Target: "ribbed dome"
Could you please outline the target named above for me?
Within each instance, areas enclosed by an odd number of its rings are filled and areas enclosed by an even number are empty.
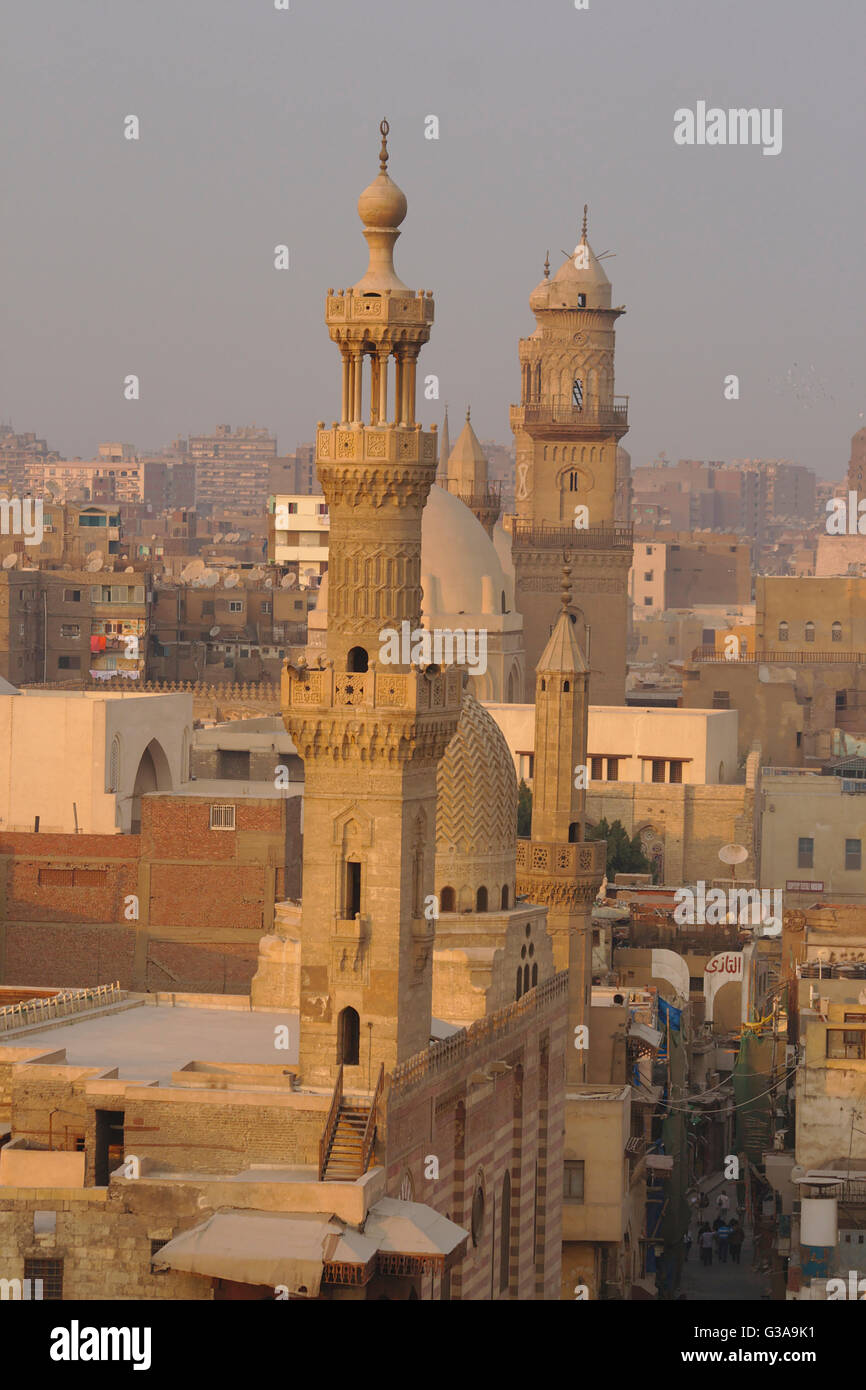
[[[466,690],[457,729],[438,768],[437,777],[436,855],[446,857],[453,869],[455,856],[484,861],[501,857],[503,865],[510,863],[512,875],[516,841],[518,789],[514,766],[505,738],[490,714]]]

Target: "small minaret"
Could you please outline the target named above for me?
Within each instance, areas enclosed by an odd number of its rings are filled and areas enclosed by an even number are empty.
[[[445,461],[443,467],[446,489],[458,496],[473,513],[491,538],[501,507],[499,486],[490,486],[488,479],[488,466],[486,456],[471,423],[471,409],[467,407],[465,424],[450,455],[446,459],[443,446],[442,457]]]
[[[451,450],[448,414],[448,407],[446,402],[443,426],[439,442],[439,471],[436,482],[447,491],[448,462]]]
[[[580,1083],[586,1079],[587,1054],[586,1039],[575,1030],[588,1025],[591,989],[591,910],[605,871],[606,842],[584,842],[587,766],[588,696],[589,668],[579,647],[569,609],[571,602],[571,570],[567,555],[563,570],[562,607],[536,669],[535,712],[535,743],[531,840],[518,843],[517,892],[548,907],[548,922],[557,970],[569,970],[569,1026],[571,1041],[567,1053],[567,1080]]]

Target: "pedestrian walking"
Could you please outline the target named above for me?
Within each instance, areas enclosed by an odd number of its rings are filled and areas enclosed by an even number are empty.
[[[726,1191],[724,1191],[719,1196],[717,1200],[717,1204],[722,1215],[726,1216],[729,1209],[729,1197]]]
[[[732,1262],[739,1265],[742,1248],[745,1237],[745,1233],[742,1226],[735,1217],[732,1222],[732,1227],[729,1239],[730,1250]]]
[[[709,1268],[712,1264],[714,1234],[709,1225],[704,1224],[701,1229],[699,1236],[699,1245],[702,1265]]]
[[[716,1239],[719,1258],[719,1262],[723,1264],[727,1262],[730,1235],[732,1230],[731,1226],[725,1221],[718,1225],[716,1229]]]

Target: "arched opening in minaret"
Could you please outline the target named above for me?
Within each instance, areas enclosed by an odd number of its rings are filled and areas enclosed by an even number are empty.
[[[530,968],[528,963],[523,966],[523,993],[528,992],[530,985]]]
[[[509,903],[509,890],[508,885],[503,885],[501,892],[501,907],[503,910],[508,909]]]
[[[570,692],[570,681],[565,679],[563,686],[563,691],[566,693]]]
[[[357,861],[349,860],[346,864],[346,909],[345,918],[351,920],[361,911],[361,893],[362,881],[361,864]]]
[[[522,978],[523,974],[522,967],[518,966],[516,973],[516,990],[515,999],[519,1000],[522,993]]]
[[[338,1016],[338,1046],[337,1065],[354,1066],[359,1065],[360,1029],[360,1020],[357,1011],[351,1007],[345,1007]]]
[[[349,650],[347,656],[347,671],[351,673],[366,673],[368,669],[369,658],[367,650],[357,645]]]
[[[537,963],[532,964],[531,979],[531,984],[533,988],[537,986],[538,980],[538,967]]]
[[[440,899],[440,908],[442,912],[455,912],[455,891],[453,887],[447,886],[441,890]]]
[[[579,822],[573,822],[569,824],[568,837],[568,843],[576,843],[579,838],[580,825]]]
[[[487,912],[488,908],[488,889],[484,886],[477,888],[476,897],[476,911],[481,912]]]

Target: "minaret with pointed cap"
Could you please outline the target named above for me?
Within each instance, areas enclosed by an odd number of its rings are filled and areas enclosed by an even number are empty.
[[[513,540],[517,606],[524,619],[528,670],[534,669],[556,616],[557,553],[567,546],[574,554],[574,600],[570,608],[578,623],[578,639],[586,650],[590,645],[586,629],[592,629],[592,703],[623,703],[625,691],[628,570],[631,562],[631,526],[616,522],[617,446],[628,428],[627,398],[614,396],[615,323],[624,310],[612,305],[612,290],[601,257],[596,256],[588,240],[588,207],[584,205],[579,243],[551,278],[548,258],[542,279],[528,299],[536,321],[535,332],[520,341],[521,396],[510,412],[516,462]]]
[[[491,485],[488,480],[488,466],[486,456],[471,423],[471,408],[467,407],[465,424],[447,460],[443,456],[442,485],[449,491],[458,496],[473,513],[491,537],[501,506],[499,484]]]
[[[582,1041],[574,1030],[589,1023],[591,976],[591,912],[605,869],[605,843],[584,841],[586,784],[589,669],[578,642],[571,616],[571,566],[567,555],[562,570],[560,611],[536,670],[535,711],[535,741],[531,838],[518,843],[517,893],[548,907],[548,922],[557,970],[569,970],[569,1031],[572,1038]],[[567,1079],[578,1083],[586,1080],[586,1046],[568,1046]]]
[[[462,671],[451,668],[427,675],[401,661],[384,665],[379,653],[391,650],[386,632],[421,627],[421,517],[436,470],[436,433],[424,431],[414,418],[416,361],[434,320],[432,294],[406,288],[394,270],[393,251],[407,208],[406,197],[388,175],[387,122],[383,122],[379,174],[357,203],[369,251],[368,270],[352,290],[328,291],[325,322],[342,358],[342,416],[328,428],[320,421],[317,432],[317,470],[330,513],[328,653],[322,669],[284,671],[282,701],[284,722],[305,764],[303,889],[301,948],[299,1064],[304,1085],[333,1087],[341,1065],[346,1087],[356,1091],[374,1088],[378,1074],[427,1047],[431,1031],[433,922],[424,917],[425,900],[433,891],[438,763],[456,729],[462,698]],[[389,394],[389,366],[394,360],[393,389]]]

